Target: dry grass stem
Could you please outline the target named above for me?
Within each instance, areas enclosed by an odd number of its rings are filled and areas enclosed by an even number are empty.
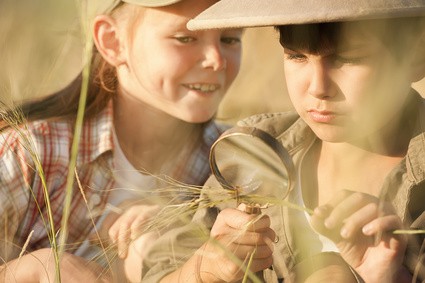
[[[1,114],[2,121],[8,125],[19,135],[21,144],[30,155],[34,163],[35,168],[33,168],[40,178],[42,184],[44,201],[45,203],[48,222],[45,219],[33,190],[28,183],[29,190],[35,202],[40,215],[40,217],[46,228],[48,237],[54,252],[54,257],[57,270],[59,270],[59,256],[57,252],[56,230],[53,219],[53,215],[45,176],[41,162],[35,148],[35,144],[31,137],[30,132],[27,126],[25,118],[22,112],[17,108],[9,108],[3,103],[1,103]]]
[[[18,257],[19,258],[21,258],[24,254],[28,246],[30,240],[34,232],[34,230],[32,230],[28,236],[20,253]]]

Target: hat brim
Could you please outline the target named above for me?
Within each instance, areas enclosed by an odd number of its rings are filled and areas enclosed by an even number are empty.
[[[347,0],[334,1],[330,0],[325,1],[313,0],[221,0],[204,11],[188,23],[188,28],[192,30],[226,28],[234,28],[282,25],[355,20],[416,16],[425,14],[425,1],[421,0]]]
[[[183,0],[124,0],[122,1],[127,3],[148,7],[161,7],[170,5],[181,1]]]

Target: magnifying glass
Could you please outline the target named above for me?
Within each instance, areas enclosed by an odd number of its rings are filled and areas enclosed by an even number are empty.
[[[218,140],[211,147],[209,159],[212,172],[222,187],[233,192],[238,204],[242,203],[246,204],[246,213],[260,213],[261,209],[266,208],[286,198],[294,184],[295,176],[295,169],[291,158],[287,150],[272,136],[268,133],[255,127],[234,127],[224,132]]]

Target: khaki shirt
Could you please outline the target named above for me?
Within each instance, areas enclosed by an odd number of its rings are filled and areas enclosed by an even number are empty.
[[[409,121],[414,124],[415,131],[411,139],[406,157],[385,179],[381,195],[392,203],[403,222],[412,229],[425,229],[425,100],[412,90],[414,109],[407,109],[413,115]],[[235,201],[222,202],[214,207],[203,207],[202,201],[191,222],[175,229],[160,237],[144,262],[144,273],[143,282],[159,282],[160,278],[182,265],[208,238],[209,232],[219,211],[225,207],[236,207]],[[273,206],[263,211],[271,217],[271,225],[280,240],[275,244],[274,255],[274,262],[272,268],[265,270],[261,276],[264,282],[278,282],[278,278],[284,278],[286,282],[298,282],[296,269],[305,262],[315,262],[313,258],[304,258],[308,245],[303,239],[303,235],[294,235],[288,222],[291,218],[292,210],[285,206]],[[256,115],[240,122],[239,126],[254,126],[267,132],[277,139],[288,151],[292,158],[296,169],[305,152],[317,138],[311,130],[295,112]],[[423,259],[423,252],[419,255],[424,238],[423,235],[410,235],[404,264],[412,274],[417,274],[420,281],[425,280],[425,271]],[[203,198],[215,199],[219,185],[215,178],[211,177],[203,188]],[[345,264],[338,254],[328,254],[324,257],[333,257]]]

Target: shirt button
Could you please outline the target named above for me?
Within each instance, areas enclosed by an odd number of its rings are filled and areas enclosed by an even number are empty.
[[[89,206],[92,208],[93,208],[97,206],[101,203],[101,197],[97,194],[93,194],[90,198],[89,202]]]

